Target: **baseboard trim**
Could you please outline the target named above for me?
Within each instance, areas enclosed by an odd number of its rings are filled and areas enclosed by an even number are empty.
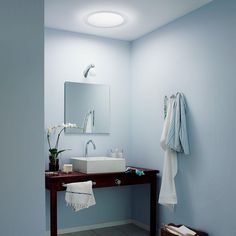
[[[137,225],[137,226],[146,230],[149,231],[149,225],[144,224],[136,220],[130,219],[126,219],[128,220],[115,221],[111,222],[107,222],[98,224],[83,226],[69,228],[63,229],[59,229],[58,231],[58,235],[69,233],[79,232],[81,231],[92,230],[100,228],[111,227],[120,225],[131,224],[131,223]],[[47,231],[46,235],[49,236],[50,236],[50,231]]]
[[[133,219],[132,218],[131,223],[147,231],[150,231],[150,226],[139,221]]]

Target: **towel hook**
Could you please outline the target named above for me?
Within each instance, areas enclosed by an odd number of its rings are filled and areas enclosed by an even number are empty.
[[[166,118],[167,112],[167,108],[168,98],[166,95],[164,98],[164,119]]]

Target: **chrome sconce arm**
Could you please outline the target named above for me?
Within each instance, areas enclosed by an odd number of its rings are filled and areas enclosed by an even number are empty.
[[[84,70],[83,74],[86,79],[88,76],[88,72],[89,74],[90,69],[94,68],[96,66],[93,64],[91,64]]]

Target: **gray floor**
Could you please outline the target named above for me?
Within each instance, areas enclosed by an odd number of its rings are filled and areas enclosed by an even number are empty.
[[[85,231],[74,233],[64,234],[59,236],[149,236],[149,232],[146,231],[132,224],[126,224],[128,225],[123,225],[112,227],[102,228],[93,230]]]

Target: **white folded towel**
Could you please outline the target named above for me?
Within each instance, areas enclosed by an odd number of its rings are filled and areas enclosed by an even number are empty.
[[[165,228],[166,230],[174,235],[183,236],[193,236],[197,235],[195,231],[191,230],[185,226],[183,225],[179,227],[177,227],[170,225],[165,225]]]
[[[87,208],[91,206],[96,204],[92,188],[92,181],[88,181],[84,182],[78,182],[74,183],[66,184],[67,187],[65,196],[65,200],[68,206],[73,207],[71,208],[75,211],[78,211],[82,209]]]

